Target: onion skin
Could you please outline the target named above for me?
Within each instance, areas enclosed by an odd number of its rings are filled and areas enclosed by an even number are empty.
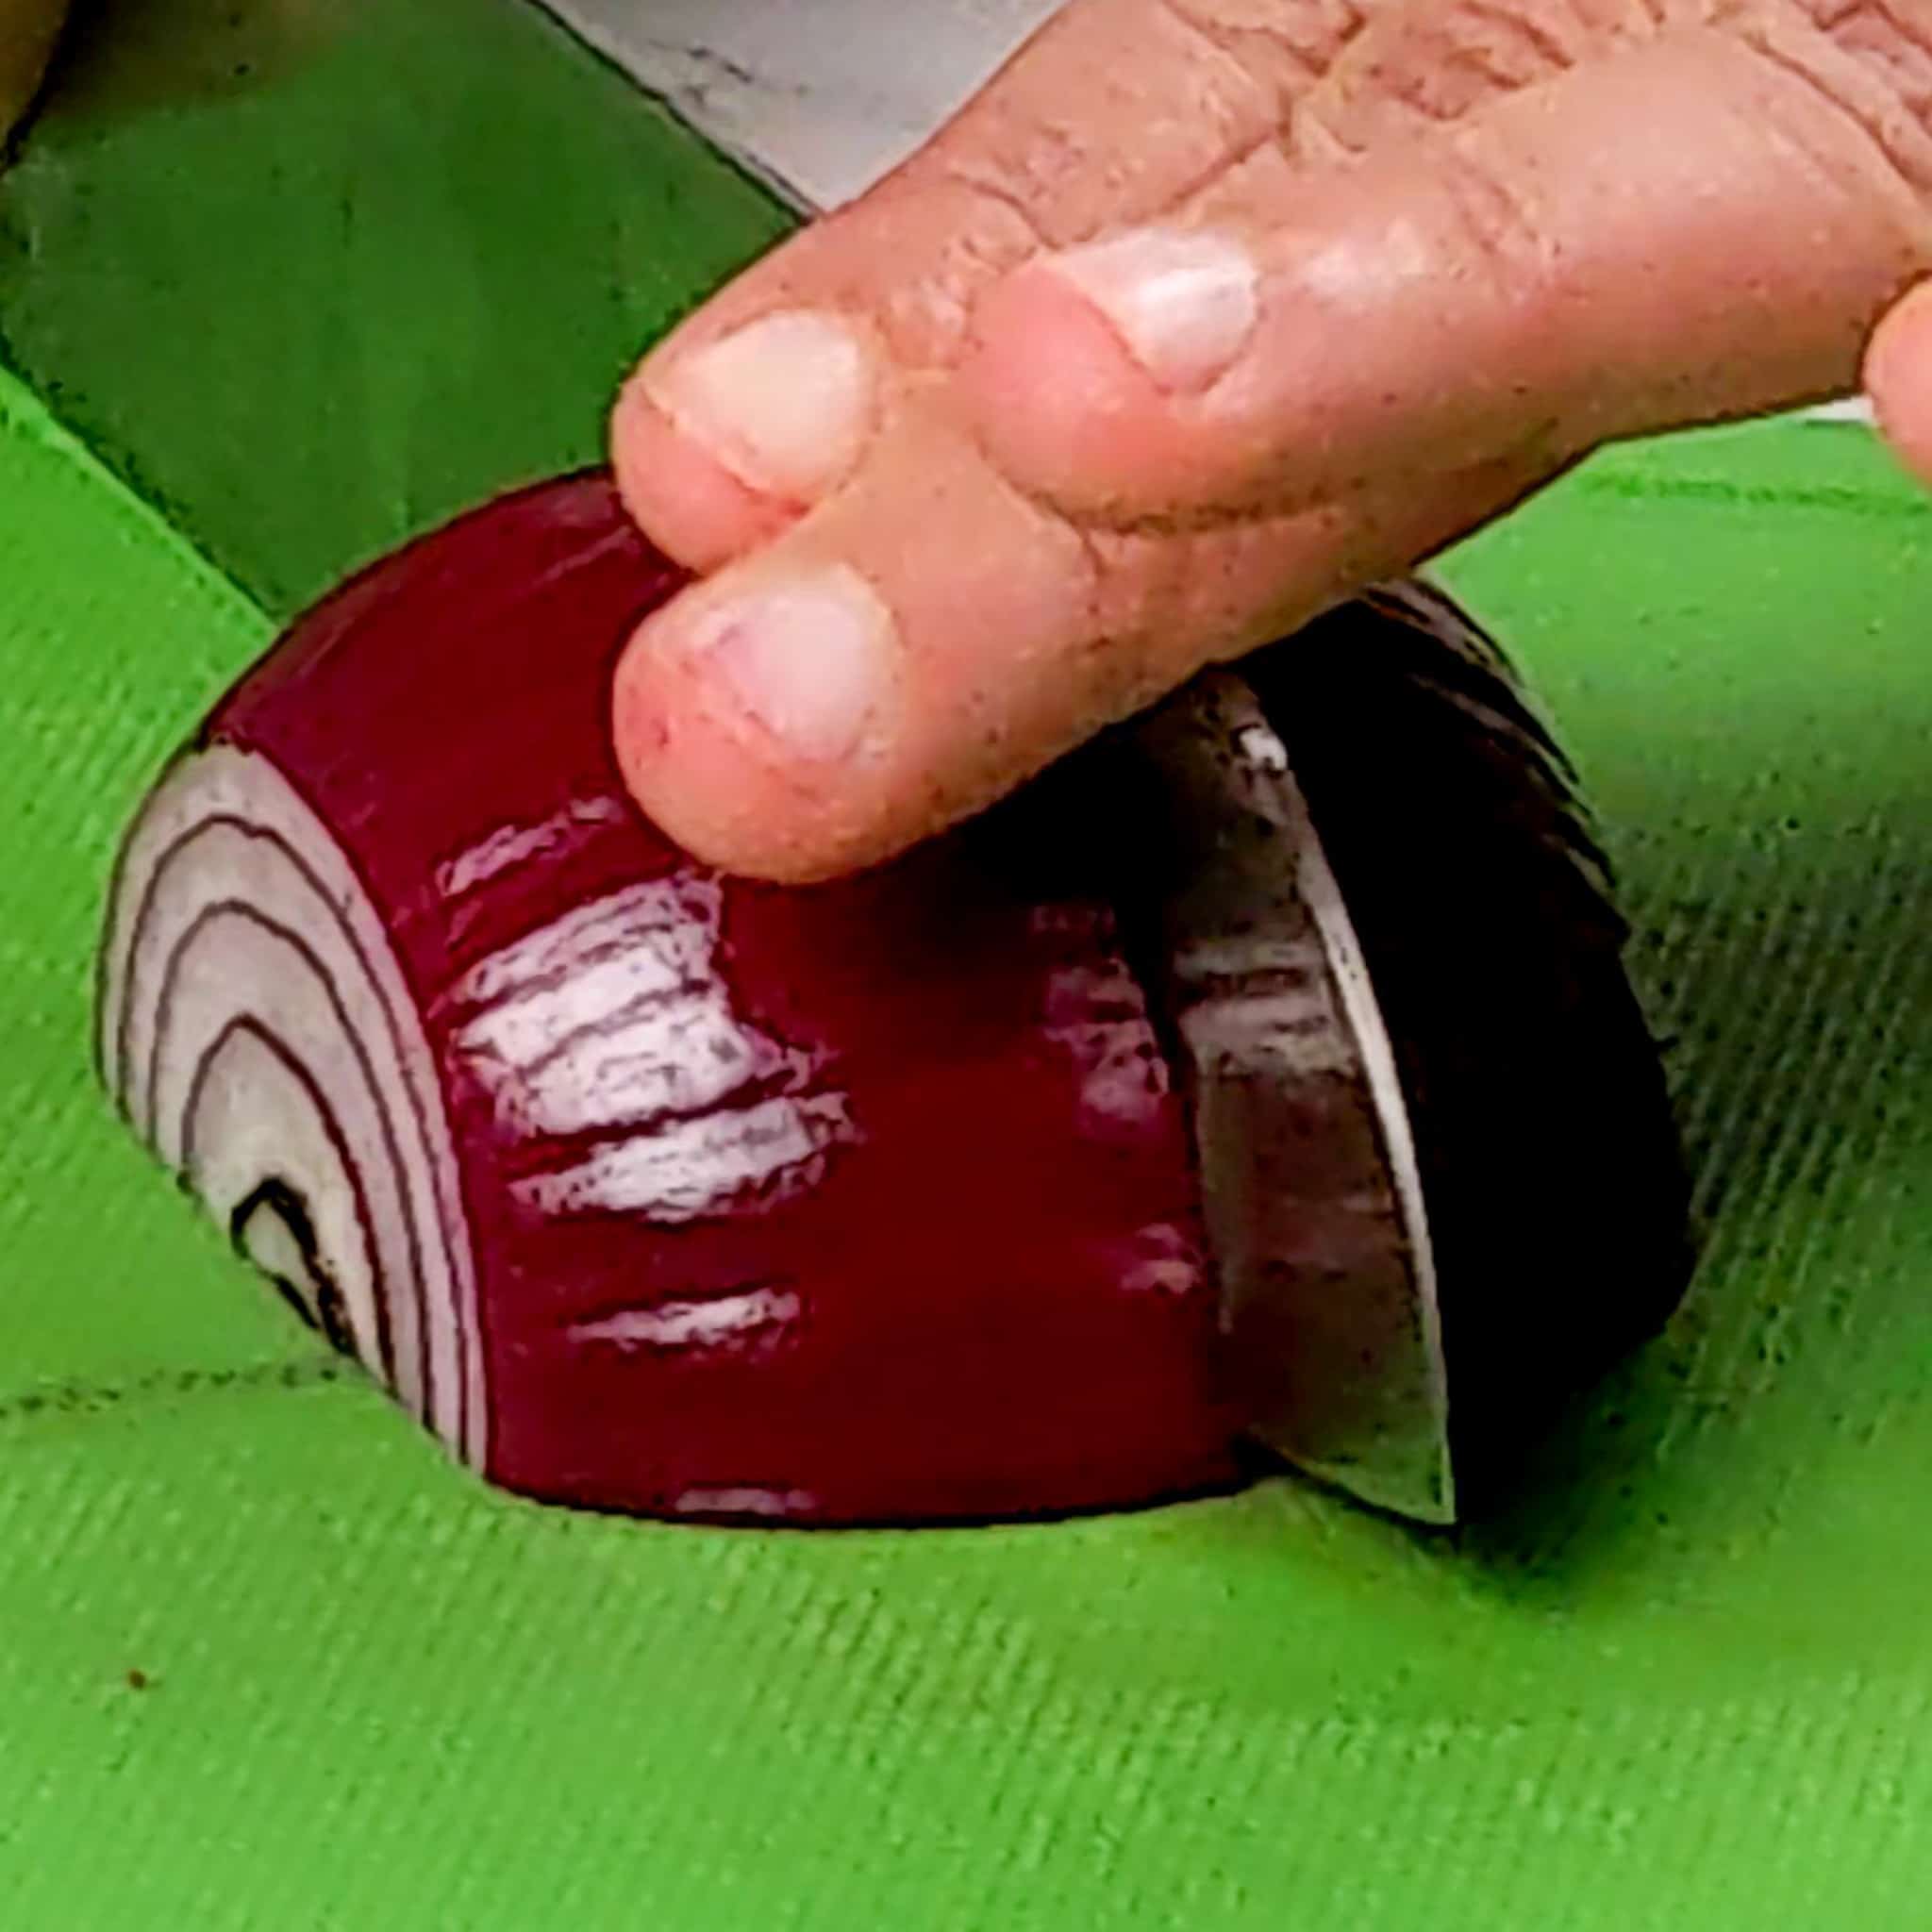
[[[1412,582],[1379,588],[1311,624],[1288,649],[1257,654],[1242,670],[1290,756],[1374,974],[1377,1002],[1401,1070],[1438,1268],[1458,1515],[1465,1521],[1497,1514],[1534,1479],[1537,1450],[1569,1404],[1663,1327],[1683,1298],[1695,1264],[1690,1190],[1663,1064],[1623,961],[1628,933],[1571,766],[1525,700],[1499,647],[1437,589]]]
[[[307,1316],[489,1480],[558,1504],[674,1518],[826,1524],[959,1524],[1134,1507],[1237,1486],[1265,1448],[1374,1505],[1424,1524],[1458,1521],[1501,1492],[1557,1401],[1657,1329],[1685,1286],[1685,1189],[1659,1065],[1621,964],[1624,933],[1568,773],[1490,641],[1425,587],[1389,586],[1107,735],[978,820],[863,876],[799,890],[719,878],[671,845],[630,801],[610,749],[609,682],[628,636],[685,581],[643,539],[599,472],[509,495],[375,565],[308,614],[217,708],[129,832],[102,956],[102,1069],[131,1123]]]
[[[314,609],[211,716],[203,741],[261,755],[284,774],[342,845],[386,924],[442,1084],[475,1267],[492,1480],[535,1496],[631,1512],[840,1523],[957,1520],[1082,1511],[1224,1487],[1240,1474],[1186,1122],[1105,903],[1074,891],[1041,900],[991,854],[999,824],[971,827],[862,878],[802,891],[711,880],[661,838],[628,803],[608,744],[607,688],[621,644],[680,580],[634,530],[604,477],[590,475],[505,499],[380,564]],[[597,1205],[639,1193],[595,1160],[627,1145],[621,1106],[599,1129],[502,1059],[516,946],[599,901],[653,888],[690,900],[697,933],[672,969],[722,986],[731,1024],[771,1059],[763,1088],[806,1108],[829,1138],[790,1179],[690,1213]],[[611,1024],[616,992],[582,994],[573,1023]],[[562,977],[610,966],[594,945]]]

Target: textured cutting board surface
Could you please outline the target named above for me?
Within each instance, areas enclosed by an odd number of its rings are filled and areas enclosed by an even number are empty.
[[[776,220],[756,195],[560,42],[518,40],[519,81],[488,33],[525,34],[524,15],[437,0],[468,38],[384,24],[244,95],[56,121],[0,206],[10,244],[28,230],[51,281],[0,270],[0,333],[89,455],[18,382],[0,386],[0,1001],[11,1044],[0,1060],[0,1916],[11,1932],[170,1926],[803,1926],[1329,1928],[1920,1927],[1932,1874],[1926,1469],[1932,1464],[1932,515],[1858,431],[1783,425],[1617,453],[1453,560],[1454,582],[1522,653],[1611,824],[1638,930],[1636,963],[1671,1053],[1707,1220],[1706,1264],[1672,1333],[1577,1415],[1506,1520],[1457,1547],[1425,1541],[1286,1480],[1226,1501],[1050,1527],[895,1536],[715,1533],[550,1514],[485,1494],[366,1387],[322,1357],[108,1119],[88,1068],[91,936],[113,839],[157,763],[296,599],[458,501],[585,455],[609,367]],[[287,214],[258,281],[181,223],[175,255],[135,247],[153,170],[265,224],[282,142],[329,192],[363,181],[353,223]],[[575,181],[571,218],[449,184],[542,166],[561,126],[655,161]],[[372,70],[412,92],[411,169],[380,187],[337,123]],[[522,260],[453,324],[463,409],[434,359],[437,285]],[[249,317],[274,275],[345,293],[309,333]],[[573,303],[512,291],[562,254],[592,287],[597,355]],[[526,89],[556,103],[513,136],[472,109]],[[180,324],[165,355],[128,318],[174,293]],[[263,104],[283,88],[308,103],[298,140]],[[443,267],[410,270],[411,238],[434,230]],[[216,276],[200,333],[183,284]]]
[[[0,177],[0,357],[250,592],[285,616],[320,594],[341,574],[504,487],[598,458],[608,396],[645,342],[786,226],[779,206],[524,0],[424,0],[375,9],[346,0],[101,0],[17,166]]]

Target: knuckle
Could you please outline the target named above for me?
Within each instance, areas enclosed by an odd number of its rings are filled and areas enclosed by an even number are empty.
[[[1508,177],[1474,142],[1452,138],[1441,148],[1433,182],[1446,212],[1451,259],[1479,265],[1494,281],[1517,291],[1543,277],[1553,258],[1553,241],[1542,219]]]
[[[1764,72],[1784,83],[1774,97],[1792,104],[1781,112],[1781,132],[1809,147],[1835,172],[1849,167],[1862,175],[1874,154],[1885,171],[1923,204],[1932,201],[1932,21],[1924,7],[1896,4],[1896,0],[1720,0],[1713,25],[1726,28]],[[1827,138],[1849,125],[1864,138],[1863,153],[1844,150]],[[1827,139],[1822,147],[1808,139],[1814,127]]]
[[[981,240],[981,252],[1010,261],[1060,246],[1064,241],[1051,216],[1056,163],[1050,151],[1055,144],[1041,141],[1018,158],[997,153],[954,154],[935,158],[931,180],[951,190],[959,198],[961,214]]]
[[[974,303],[983,289],[1040,250],[1039,227],[1023,200],[987,182],[935,165],[915,178],[889,182],[800,235],[817,244],[799,266],[798,281],[846,313],[862,315],[875,327],[892,360],[908,373],[950,367],[963,349]]]
[[[1352,150],[1430,125],[1455,123],[1501,95],[1557,78],[1585,60],[1616,47],[1657,37],[1689,8],[1701,10],[1709,0],[1393,0],[1343,57],[1310,104],[1325,129]]]
[[[1158,0],[1160,7],[1187,32],[1210,43],[1272,95],[1278,114],[1284,114],[1296,97],[1324,77],[1346,50],[1367,29],[1367,15],[1357,0]]]

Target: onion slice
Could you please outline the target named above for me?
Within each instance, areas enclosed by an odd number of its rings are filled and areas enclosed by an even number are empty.
[[[124,851],[113,890],[99,1006],[99,1058],[106,1083],[137,1130],[249,1251],[264,1257],[304,1250],[307,1280],[285,1279],[307,1316],[380,1377],[467,1464],[487,1464],[488,1418],[471,1252],[441,1091],[413,1001],[382,923],[341,845],[267,758],[219,743],[183,757],[150,798]]]

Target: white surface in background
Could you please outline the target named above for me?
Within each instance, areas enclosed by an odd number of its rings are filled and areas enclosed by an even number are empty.
[[[824,208],[851,199],[927,138],[1059,4],[1061,0],[542,0],[581,37],[670,103],[681,117],[800,204]]]
[[[858,194],[931,134],[1063,0],[540,0],[580,37],[664,100],[693,127],[805,209],[836,207]],[[1871,422],[1868,405],[1857,399],[1807,412],[1820,421]]]

